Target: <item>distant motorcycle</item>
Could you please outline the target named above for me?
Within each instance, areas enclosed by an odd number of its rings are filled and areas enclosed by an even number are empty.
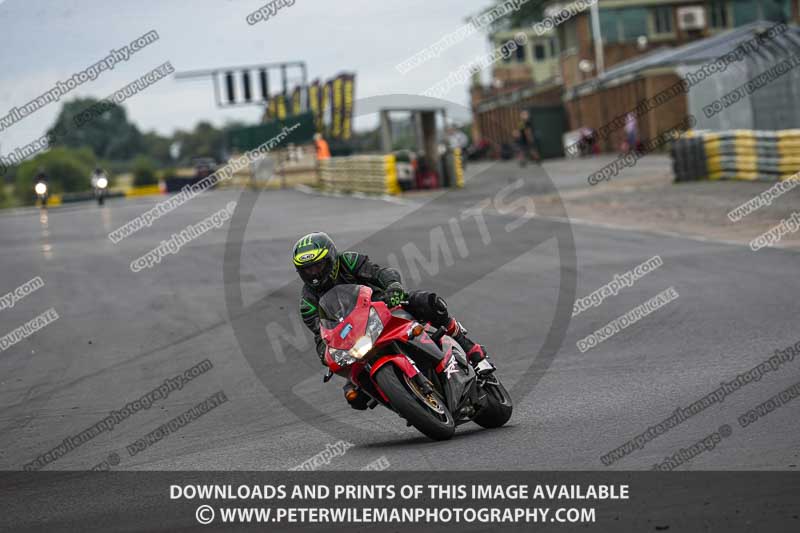
[[[47,205],[48,197],[48,188],[47,184],[43,181],[39,181],[35,184],[34,188],[39,204],[44,207]]]
[[[511,416],[513,407],[511,398],[494,373],[476,372],[469,363],[463,350],[445,331],[419,322],[400,306],[390,308],[384,301],[373,301],[373,290],[366,286],[346,284],[334,287],[321,298],[319,307],[321,335],[326,344],[325,362],[329,369],[325,382],[335,374],[344,377],[372,398],[367,406],[374,409],[379,403],[394,411],[425,435],[434,440],[446,440],[453,436],[456,425],[472,421],[488,429],[503,426]]]
[[[94,193],[98,203],[98,205],[103,205],[105,198],[107,194],[108,180],[105,176],[100,176],[96,181],[94,185]]]

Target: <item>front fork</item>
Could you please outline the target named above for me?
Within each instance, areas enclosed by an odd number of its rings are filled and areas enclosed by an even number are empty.
[[[429,394],[434,391],[427,379],[417,367],[413,360],[404,354],[392,354],[382,356],[371,365],[368,369],[371,383],[374,388],[380,395],[384,402],[388,404],[388,399],[380,388],[376,384],[373,378],[377,371],[388,364],[396,367],[416,385],[417,385],[424,394]]]

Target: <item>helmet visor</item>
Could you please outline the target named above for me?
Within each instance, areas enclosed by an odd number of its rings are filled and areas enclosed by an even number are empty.
[[[323,260],[305,267],[301,267],[297,269],[298,273],[303,281],[308,284],[315,287],[322,286],[331,273],[333,264],[331,258],[327,257],[323,259]]]

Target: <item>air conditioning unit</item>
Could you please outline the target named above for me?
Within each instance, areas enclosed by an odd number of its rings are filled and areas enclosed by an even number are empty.
[[[682,30],[700,30],[706,28],[706,13],[703,6],[691,6],[689,7],[682,7],[677,9],[678,27]]]

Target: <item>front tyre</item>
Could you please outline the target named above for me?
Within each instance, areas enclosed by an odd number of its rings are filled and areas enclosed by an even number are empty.
[[[435,392],[425,396],[416,384],[404,374],[400,375],[393,364],[386,364],[377,371],[373,378],[388,399],[391,406],[397,412],[418,430],[433,440],[446,440],[451,438],[455,430],[454,420],[441,397]]]
[[[500,381],[493,374],[486,378],[481,387],[486,395],[486,404],[472,420],[484,428],[497,428],[502,426],[510,419],[513,409],[513,403],[509,394]]]

